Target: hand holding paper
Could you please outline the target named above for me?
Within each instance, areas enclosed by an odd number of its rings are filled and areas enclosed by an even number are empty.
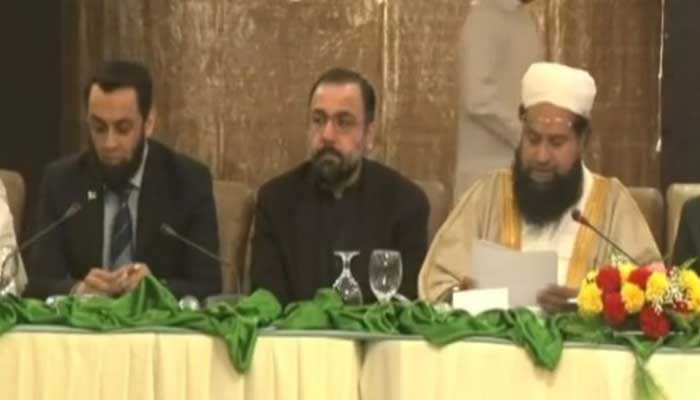
[[[575,302],[570,301],[577,296],[578,290],[562,286],[554,285],[549,285],[538,293],[537,298],[538,304],[547,312],[557,312],[569,309],[575,310],[576,306]]]

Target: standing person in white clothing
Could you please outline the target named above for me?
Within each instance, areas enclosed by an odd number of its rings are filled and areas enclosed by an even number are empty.
[[[14,288],[11,292],[18,295],[24,290],[27,282],[27,277],[21,255],[17,254],[16,256],[8,258],[6,262],[4,259],[17,247],[17,241],[13,223],[13,218],[9,209],[6,190],[4,184],[0,180],[0,263],[4,263],[4,269],[0,272],[5,275],[11,272],[18,271],[15,277]],[[0,290],[4,289],[0,286]]]
[[[458,140],[453,202],[457,203],[462,194],[478,177],[496,168],[508,167],[512,161],[513,152],[519,141],[521,126],[517,111],[520,100],[520,81],[528,67],[533,63],[544,59],[544,45],[538,33],[535,20],[525,5],[533,0],[473,0],[462,30],[460,45],[460,99]]]

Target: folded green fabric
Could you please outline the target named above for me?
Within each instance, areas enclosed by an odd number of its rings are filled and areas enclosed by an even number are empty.
[[[282,318],[273,324],[279,329],[287,329],[302,330],[309,329],[350,331],[372,333],[421,335],[429,342],[439,347],[468,337],[481,336],[507,339],[527,349],[532,356],[536,364],[551,370],[555,368],[560,358],[563,347],[562,338],[555,325],[545,325],[528,309],[496,310],[486,312],[474,317],[463,311],[456,311],[441,313],[432,306],[423,302],[407,304],[390,303],[361,306],[343,306],[342,301],[337,293],[329,289],[321,289],[312,300],[295,303],[288,306]]]
[[[283,316],[273,324],[277,329],[296,330],[337,330],[372,333],[397,333],[395,313],[391,305],[376,304],[364,306],[345,306],[340,296],[334,289],[319,289],[312,300],[299,302],[288,305]]]
[[[220,304],[202,311],[186,311],[180,310],[177,299],[158,281],[149,275],[134,291],[115,299],[101,296],[89,297],[68,296],[57,301],[55,305],[50,306],[41,301],[33,299],[19,299],[15,297],[6,297],[0,300],[0,334],[19,324],[46,324],[66,326],[101,331],[110,331],[127,328],[155,326],[164,326],[186,328],[223,338],[226,343],[231,361],[237,370],[244,372],[249,369],[252,359],[259,328],[267,326],[281,315],[281,305],[271,292],[264,290],[259,290],[234,305]]]
[[[640,398],[657,398],[664,395],[643,365],[660,346],[688,349],[700,347],[700,318],[673,314],[675,332],[663,339],[650,341],[638,333],[615,330],[598,318],[584,318],[576,313],[564,313],[541,318],[526,309],[492,310],[475,315],[459,310],[444,312],[424,302],[375,304],[360,306],[345,306],[337,292],[331,289],[320,289],[312,300],[289,304],[284,311],[273,294],[265,290],[258,290],[234,305],[223,303],[198,311],[185,311],[180,309],[177,299],[157,280],[149,276],[134,291],[119,298],[66,296],[50,306],[36,299],[21,299],[11,296],[0,298],[0,335],[19,324],[59,325],[100,331],[161,326],[186,328],[222,338],[226,344],[231,362],[238,371],[246,372],[250,367],[259,330],[264,327],[273,326],[281,330],[336,330],[365,333],[419,335],[434,346],[442,346],[470,337],[484,337],[504,339],[524,348],[538,366],[551,370],[555,369],[560,359],[565,340],[594,344],[614,344],[628,346],[637,357],[637,369],[635,389]]]

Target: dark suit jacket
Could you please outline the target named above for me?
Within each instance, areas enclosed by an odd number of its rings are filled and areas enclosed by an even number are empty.
[[[259,191],[252,248],[251,282],[253,288],[265,288],[270,290],[284,303],[311,298],[318,288],[331,286],[340,271],[339,267],[333,270],[328,267],[328,258],[333,259],[333,250],[360,250],[360,255],[353,261],[352,274],[361,286],[365,303],[375,300],[369,285],[368,261],[372,250],[381,248],[400,250],[403,263],[403,278],[399,293],[414,299],[417,295],[417,274],[427,250],[427,223],[429,211],[429,204],[426,196],[418,186],[395,171],[378,163],[365,159],[355,194],[359,202],[356,215],[348,216],[351,220],[344,243],[347,248],[343,249],[334,248],[324,227],[332,231],[334,221],[323,221],[324,194],[309,179],[309,162],[305,163],[291,171],[266,183]]]
[[[678,265],[693,258],[700,258],[700,196],[687,201],[683,206],[681,214],[673,251],[673,264]],[[696,261],[693,267],[696,272],[700,273],[700,262]]]
[[[150,141],[139,197],[137,229],[134,259],[146,263],[154,276],[166,284],[179,297],[189,293],[200,298],[221,291],[221,270],[217,263],[171,237],[162,234],[159,230],[161,223],[167,223],[182,235],[217,254],[219,246],[215,205],[212,190],[212,177],[205,166],[154,141]],[[28,295],[39,297],[66,293],[93,268],[102,266],[104,207],[103,197],[105,189],[90,164],[88,153],[84,152],[52,163],[46,168],[41,186],[39,202],[34,228],[40,229],[55,221],[75,202],[83,204],[83,209],[50,234],[34,244],[29,250],[27,269],[29,280]],[[96,194],[96,198],[90,200],[88,193]]]

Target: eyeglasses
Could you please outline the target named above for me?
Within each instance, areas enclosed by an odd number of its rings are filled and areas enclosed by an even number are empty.
[[[356,118],[350,114],[342,112],[334,115],[329,116],[323,113],[318,112],[311,115],[311,122],[310,122],[312,130],[317,131],[323,130],[330,121],[339,132],[346,133],[351,131],[359,124]]]

